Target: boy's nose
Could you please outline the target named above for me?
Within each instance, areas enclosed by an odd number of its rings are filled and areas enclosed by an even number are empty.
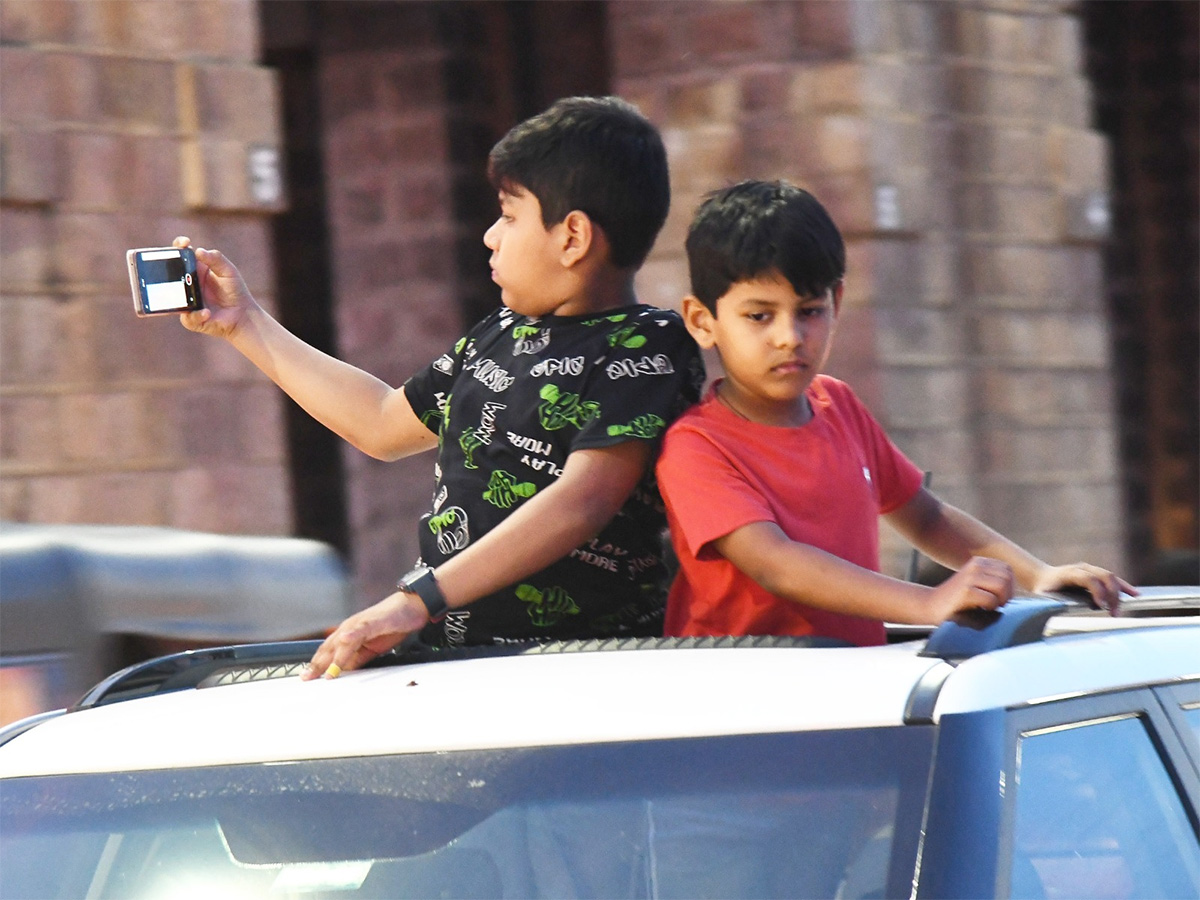
[[[488,249],[494,251],[497,249],[497,245],[496,236],[499,223],[499,218],[485,232],[483,238],[483,242]]]
[[[799,346],[804,340],[804,329],[803,320],[796,316],[779,316],[777,322],[776,341],[780,347],[789,348]]]

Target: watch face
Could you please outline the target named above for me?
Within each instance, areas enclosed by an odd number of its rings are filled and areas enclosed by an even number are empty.
[[[414,592],[418,592],[418,588],[424,585],[427,580],[432,578],[432,570],[428,568],[424,568],[411,571],[402,578],[400,584],[401,588],[407,590]]]
[[[398,585],[399,589],[417,595],[426,607],[431,620],[437,619],[448,610],[448,606],[433,574],[432,568],[426,567],[411,572],[402,578]]]

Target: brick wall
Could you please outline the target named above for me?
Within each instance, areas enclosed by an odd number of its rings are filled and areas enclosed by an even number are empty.
[[[458,238],[453,205],[454,170],[450,139],[450,104],[443,75],[450,51],[439,36],[439,11],[434,4],[344,3],[324,10],[320,40],[320,85],[324,115],[326,171],[339,356],[396,386],[448,348],[464,329],[456,291],[455,247]],[[417,558],[416,523],[431,501],[433,457],[429,454],[395,463],[382,463],[345,445],[348,520],[353,539],[353,566],[363,601],[380,599]]]
[[[471,3],[313,3],[316,94],[320,97],[336,354],[396,385],[433,357],[494,300],[478,235],[494,206],[480,175],[485,150],[511,123],[556,94],[601,89],[598,73],[608,65],[612,90],[638,103],[662,128],[674,171],[672,214],[638,283],[645,301],[674,307],[687,289],[682,249],[685,226],[704,192],[742,177],[786,177],[812,189],[827,204],[847,235],[850,269],[832,372],[849,380],[945,495],[1049,558],[1121,563],[1107,324],[1099,306],[1107,147],[1090,128],[1075,6],[1056,2],[674,2],[609,1],[606,40],[578,43],[602,18],[595,5]],[[223,531],[286,532],[293,528],[279,393],[226,346],[184,332],[175,322],[133,318],[121,256],[128,246],[163,243],[181,231],[230,253],[262,299],[273,302],[273,252],[264,217],[279,205],[257,201],[246,154],[279,145],[278,102],[274,74],[257,63],[259,5],[252,0],[0,0],[0,465],[0,516],[17,520],[163,523]],[[355,572],[364,599],[384,591],[416,553],[413,523],[429,501],[429,458],[384,465],[344,447],[347,516]],[[889,540],[890,569],[901,569],[905,551]]]
[[[673,306],[687,290],[682,245],[687,223],[704,192],[745,177],[786,178],[810,189],[826,204],[847,238],[849,275],[831,372],[850,381],[904,449],[933,475],[937,491],[1050,560],[1084,557],[1116,567],[1122,564],[1112,403],[1098,242],[1105,236],[1106,145],[1088,126],[1088,90],[1081,70],[1081,34],[1070,4],[1033,2],[731,3],[616,1],[609,4],[614,90],[637,102],[663,129],[674,173],[672,215],[639,281],[643,298]],[[884,533],[888,570],[902,572],[907,553],[898,541]]]
[[[560,95],[603,92],[603,42],[593,39],[603,10],[591,3],[507,4],[473,0],[453,3],[338,2],[318,4],[317,46],[338,338],[337,355],[396,386],[433,360],[499,301],[481,238],[498,213],[495,195],[484,174],[489,148],[518,120],[539,111]],[[434,460],[432,453],[396,463],[380,463],[344,447],[353,566],[362,602],[381,598],[418,556],[416,520],[429,508]]]
[[[955,181],[964,293],[960,302],[970,354],[965,360],[977,458],[973,479],[984,517],[1048,558],[1063,561],[1084,557],[1123,569],[1122,520],[1111,513],[1120,507],[1109,336],[1103,286],[1101,245],[1108,232],[1108,148],[1103,136],[1090,129],[1090,91],[1083,72],[1083,34],[1073,3],[978,3],[957,5],[943,51],[943,64],[950,69],[957,150]]]
[[[279,401],[275,391],[224,345],[186,332],[173,318],[138,320],[132,313],[124,256],[127,248],[166,244],[179,233],[230,252],[258,296],[270,304],[273,286],[264,217],[282,201],[256,192],[247,156],[258,151],[258,176],[270,182],[269,157],[278,146],[273,75],[257,65],[257,15],[253,0],[122,2],[93,3],[58,0],[3,0],[0,4],[0,103],[0,453],[0,518],[20,521],[160,524],[225,532],[287,533],[290,516]]]

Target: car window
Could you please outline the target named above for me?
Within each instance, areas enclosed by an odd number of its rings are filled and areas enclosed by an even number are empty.
[[[1196,741],[1200,743],[1200,704],[1192,704],[1184,707],[1184,715],[1187,722],[1191,728]]]
[[[1012,897],[1041,898],[1080,896],[1112,898],[1158,898],[1200,895],[1200,848],[1177,789],[1141,717],[1129,715],[1026,732],[1019,739],[1011,888]]]
[[[864,897],[895,893],[911,882],[932,745],[931,728],[908,727],[321,760],[265,765],[6,780],[0,815],[0,897],[85,896],[98,898],[287,897],[357,900],[368,897]],[[891,870],[899,888],[885,886]]]

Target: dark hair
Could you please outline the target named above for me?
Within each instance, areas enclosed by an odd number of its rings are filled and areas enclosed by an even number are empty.
[[[845,272],[845,251],[842,236],[824,207],[808,192],[781,180],[771,182],[748,180],[709,194],[698,209],[685,239],[692,293],[715,314],[717,300],[737,282],[755,279],[775,271],[787,279],[799,297],[818,297],[841,280]]]
[[[670,194],[666,154],[659,131],[631,104],[616,97],[573,97],[559,100],[542,113],[513,127],[489,152],[488,177],[495,189],[516,193],[523,189],[532,192],[541,204],[543,222],[547,228],[562,221],[571,210],[582,210],[603,230],[609,242],[611,263],[620,268],[641,266],[667,216]]]

